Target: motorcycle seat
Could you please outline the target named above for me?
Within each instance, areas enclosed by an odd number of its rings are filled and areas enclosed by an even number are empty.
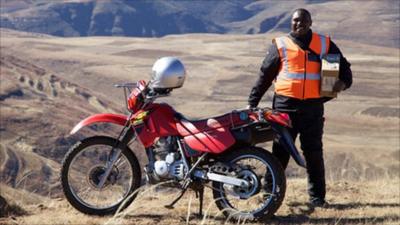
[[[205,132],[210,130],[214,130],[222,127],[226,128],[227,127],[232,127],[240,121],[239,114],[234,112],[230,112],[225,114],[209,118],[198,120],[192,120],[188,119],[178,112],[176,116],[178,120],[177,127],[180,134],[184,136],[191,135],[202,132]]]

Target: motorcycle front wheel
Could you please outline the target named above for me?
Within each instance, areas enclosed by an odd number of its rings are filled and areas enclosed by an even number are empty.
[[[109,159],[112,154],[111,151],[115,151],[115,146],[118,146],[119,141],[113,138],[102,136],[96,136],[82,140],[72,147],[67,153],[62,164],[61,173],[61,182],[64,194],[71,205],[78,210],[86,214],[97,215],[107,215],[115,213],[123,203],[122,209],[127,207],[134,199],[137,194],[133,192],[140,186],[141,178],[140,166],[136,157],[128,147],[121,149],[121,153],[118,159],[115,163],[110,173],[103,186],[99,187],[100,181],[106,170]]]
[[[249,186],[245,187],[240,187],[217,182],[213,182],[213,197],[218,207],[228,219],[239,220],[264,220],[270,218],[279,208],[284,198],[286,189],[286,180],[284,172],[278,160],[269,152],[261,148],[252,146],[232,150],[224,156],[220,161],[234,169],[233,176],[248,181]]]

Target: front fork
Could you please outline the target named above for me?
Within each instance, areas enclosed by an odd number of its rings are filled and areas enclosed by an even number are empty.
[[[118,140],[115,145],[116,146],[111,149],[105,168],[106,168],[105,173],[101,176],[99,184],[98,183],[97,188],[101,189],[104,185],[108,178],[115,164],[118,160],[119,159],[122,152],[122,149],[125,149],[129,142],[135,138],[136,138],[135,131],[130,125],[130,116],[119,136],[117,139]]]

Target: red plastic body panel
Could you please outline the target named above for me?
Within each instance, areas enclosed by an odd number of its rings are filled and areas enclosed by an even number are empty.
[[[231,133],[230,134],[229,128],[221,127],[216,129],[205,132],[201,132],[196,134],[185,136],[184,139],[185,143],[191,148],[198,151],[205,152],[210,152],[216,154],[220,153],[226,150],[234,144],[235,140]]]
[[[236,126],[240,123],[242,122],[239,117],[240,116],[236,113],[228,113],[223,115],[215,117],[202,120],[192,121],[185,120],[179,121],[181,122],[177,124],[177,128],[180,135],[185,136],[216,129],[222,127],[229,127]]]
[[[239,126],[247,122],[241,120],[239,114],[234,112],[203,120],[193,121],[189,121],[185,119],[178,120],[176,116],[176,112],[172,107],[167,104],[163,104],[153,103],[135,113],[132,117],[131,122],[133,124],[137,123],[134,127],[139,139],[145,147],[149,147],[153,145],[156,140],[160,137],[171,136],[182,136],[187,145],[194,150],[202,152],[208,152],[216,154],[220,153],[226,150],[234,144],[235,140],[229,129],[233,127]],[[122,126],[126,124],[128,117],[124,115],[110,114],[98,114],[89,117],[83,120],[72,129],[71,134],[75,133],[83,127],[87,126],[94,123],[105,122],[121,125]]]
[[[289,114],[272,110],[270,110],[265,112],[264,111],[264,116],[267,121],[277,123],[285,127],[292,127],[291,120],[289,116]],[[259,121],[257,113],[254,112],[250,112],[249,114],[249,118],[254,121]]]
[[[127,116],[123,115],[115,114],[97,114],[86,118],[78,123],[71,131],[70,133],[71,135],[74,134],[82,128],[86,126],[90,125],[94,123],[104,122],[116,124],[123,126],[124,126],[127,120]]]
[[[279,124],[286,127],[292,127],[290,118],[288,114],[287,113],[283,113],[277,112],[276,113],[272,113],[267,116],[267,120],[278,123]]]
[[[148,117],[144,119],[144,122],[134,127],[138,135],[139,139],[146,148],[154,144],[154,142],[158,137],[173,136],[179,135],[177,130],[175,116],[176,112],[172,107],[167,104],[160,104],[154,103],[142,110],[138,111],[135,115],[148,110],[149,114]]]
[[[226,150],[234,144],[235,140],[230,131],[231,127],[240,125],[244,121],[241,121],[238,113],[229,113],[221,116],[216,117],[198,121],[194,121],[182,120],[177,123],[177,128],[180,135],[184,137],[184,141],[191,148],[198,151],[206,152],[210,152],[216,154],[220,153]]]

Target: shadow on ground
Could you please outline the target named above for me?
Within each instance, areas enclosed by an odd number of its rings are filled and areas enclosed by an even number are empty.
[[[293,216],[280,217],[276,217],[273,219],[271,221],[281,225],[302,224],[358,224],[382,224],[383,222],[394,221],[398,221],[400,218],[398,215],[394,215],[377,217],[360,217],[348,218],[344,217],[338,218],[309,218],[308,216],[304,215],[291,215]]]
[[[303,223],[312,224],[382,224],[383,222],[394,221],[400,221],[400,216],[396,214],[390,214],[381,216],[373,217],[353,217],[349,218],[345,217],[321,218],[313,218],[309,216],[316,210],[307,203],[301,202],[293,202],[287,205],[290,207],[291,214],[287,216],[276,216],[270,220],[271,222],[275,222],[282,225],[287,224],[305,224]],[[400,203],[356,203],[336,203],[330,204],[323,209],[343,210],[350,209],[372,207],[385,208],[396,207],[400,207]]]
[[[400,221],[400,215],[396,214],[390,214],[374,217],[336,217],[314,218],[310,215],[316,210],[312,206],[307,203],[301,202],[293,202],[288,204],[290,208],[290,214],[286,216],[275,216],[269,220],[265,221],[253,221],[254,224],[292,225],[303,224],[333,224],[337,225],[342,224],[382,224],[386,222]],[[339,203],[329,204],[324,210],[334,209],[332,210],[345,210],[350,209],[371,207],[382,208],[389,208],[400,207],[400,203],[356,203]],[[143,213],[145,214],[129,215],[125,215],[124,218],[127,219],[138,220],[149,219],[156,223],[162,222],[165,218],[169,218],[169,214],[155,214]],[[226,224],[226,219],[223,215],[218,216],[208,215],[205,220],[209,222],[213,221],[217,223]],[[201,222],[205,218],[197,213],[189,215],[189,225],[197,221]],[[188,218],[183,216],[178,219],[182,222],[186,222]],[[246,221],[246,224],[252,224],[252,221]],[[231,224],[237,224],[233,220]]]

